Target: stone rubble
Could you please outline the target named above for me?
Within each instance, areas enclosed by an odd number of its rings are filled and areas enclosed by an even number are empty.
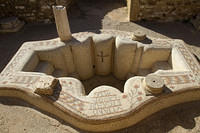
[[[15,32],[19,31],[24,25],[25,24],[22,20],[21,22],[17,17],[6,17],[8,18],[0,19],[0,33]]]

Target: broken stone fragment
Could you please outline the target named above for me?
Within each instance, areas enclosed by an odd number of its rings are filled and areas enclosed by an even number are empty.
[[[126,39],[122,39],[118,37],[116,39],[115,51],[114,58],[114,74],[118,79],[125,80],[127,76],[127,75],[130,71],[134,60],[136,48],[137,48],[137,42],[130,40]]]
[[[89,38],[85,37],[87,38],[77,38],[73,40],[68,42],[68,44],[70,44],[72,48],[72,51],[74,63],[77,73],[81,80],[84,80],[90,78],[94,75],[93,64],[93,59],[92,44],[92,40],[89,36]]]
[[[58,80],[52,77],[41,77],[39,81],[35,83],[34,87],[35,89],[34,93],[41,95],[52,95],[54,90],[54,88],[56,85],[58,81]]]
[[[163,90],[164,84],[164,80],[160,77],[155,75],[149,74],[151,75],[147,75],[144,81],[145,89],[149,92],[153,94],[158,94],[162,92]]]

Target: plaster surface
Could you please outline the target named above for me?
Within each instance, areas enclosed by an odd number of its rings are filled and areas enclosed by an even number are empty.
[[[73,34],[73,40],[64,43],[57,39],[34,42],[28,42],[23,45],[6,67],[1,74],[1,96],[8,96],[21,98],[45,111],[49,112],[78,127],[85,130],[96,131],[111,131],[127,127],[136,123],[155,112],[167,107],[180,103],[199,99],[199,89],[200,85],[199,76],[200,70],[199,63],[193,55],[188,49],[183,41],[170,39],[159,39],[151,38],[153,44],[144,44],[131,40],[132,33],[118,31],[106,30],[99,34],[85,32]],[[95,88],[85,96],[85,89],[81,81],[91,78],[95,75],[107,75],[112,73],[117,79],[126,81],[122,92],[113,87],[104,85]],[[164,82],[165,87],[161,93],[157,95],[147,92],[143,83],[145,76],[139,76],[141,71],[149,70],[155,76],[160,77]],[[45,81],[46,78],[54,79],[56,76],[59,84],[53,88],[53,95],[39,95],[35,93],[35,84],[39,81]],[[172,67],[165,70],[160,70],[152,72],[156,62],[166,62]],[[132,62],[128,63],[124,69],[119,67],[122,63],[118,63],[118,58],[120,62],[124,57],[130,57]],[[45,70],[46,71],[33,72],[41,62],[47,62],[40,66],[47,68],[38,70]],[[74,62],[82,62],[86,61],[90,63],[83,64],[83,68]],[[119,68],[125,72],[121,74],[116,71]],[[127,52],[123,52],[127,48],[134,51]],[[77,54],[80,49],[87,52]],[[139,60],[139,65],[134,64],[135,60]],[[141,58],[135,58],[134,52]],[[106,56],[101,53],[105,51],[107,53]],[[84,54],[93,54],[93,56],[88,56]],[[183,98],[188,96],[188,99]],[[56,71],[58,75],[53,72]],[[112,45],[112,47],[107,46]]]

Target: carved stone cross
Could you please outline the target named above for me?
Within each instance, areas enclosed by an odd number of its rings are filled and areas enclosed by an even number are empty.
[[[100,57],[102,62],[104,62],[104,57],[108,57],[110,55],[105,55],[104,56],[103,51],[101,51],[100,54],[96,55],[99,57]]]

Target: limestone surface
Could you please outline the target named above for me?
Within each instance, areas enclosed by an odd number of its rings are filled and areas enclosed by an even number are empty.
[[[151,38],[152,44],[143,44],[140,42],[131,40],[133,33],[129,32],[106,30],[102,30],[100,34],[96,34],[91,32],[85,32],[72,34],[73,39],[67,42],[61,42],[59,38],[50,40],[29,42],[24,43],[2,72],[0,75],[0,96],[7,96],[20,98],[43,110],[53,114],[67,122],[81,129],[86,130],[99,132],[112,131],[133,125],[150,115],[160,110],[176,104],[192,101],[200,99],[200,66],[198,60],[185,44],[182,40]],[[94,88],[86,95],[87,89],[83,84],[84,80],[89,80],[95,76],[108,76],[112,74],[117,79],[125,81],[124,88],[118,90],[117,88],[105,84],[99,85]],[[166,64],[171,67],[162,67],[155,69],[156,64],[161,62]],[[56,79],[60,83],[55,85]],[[143,77],[139,74],[143,72]],[[59,72],[63,76],[59,77]],[[130,60],[125,61],[126,57]],[[57,78],[53,77],[57,74]],[[77,75],[73,77],[70,75]],[[39,71],[37,71],[40,65]]]

